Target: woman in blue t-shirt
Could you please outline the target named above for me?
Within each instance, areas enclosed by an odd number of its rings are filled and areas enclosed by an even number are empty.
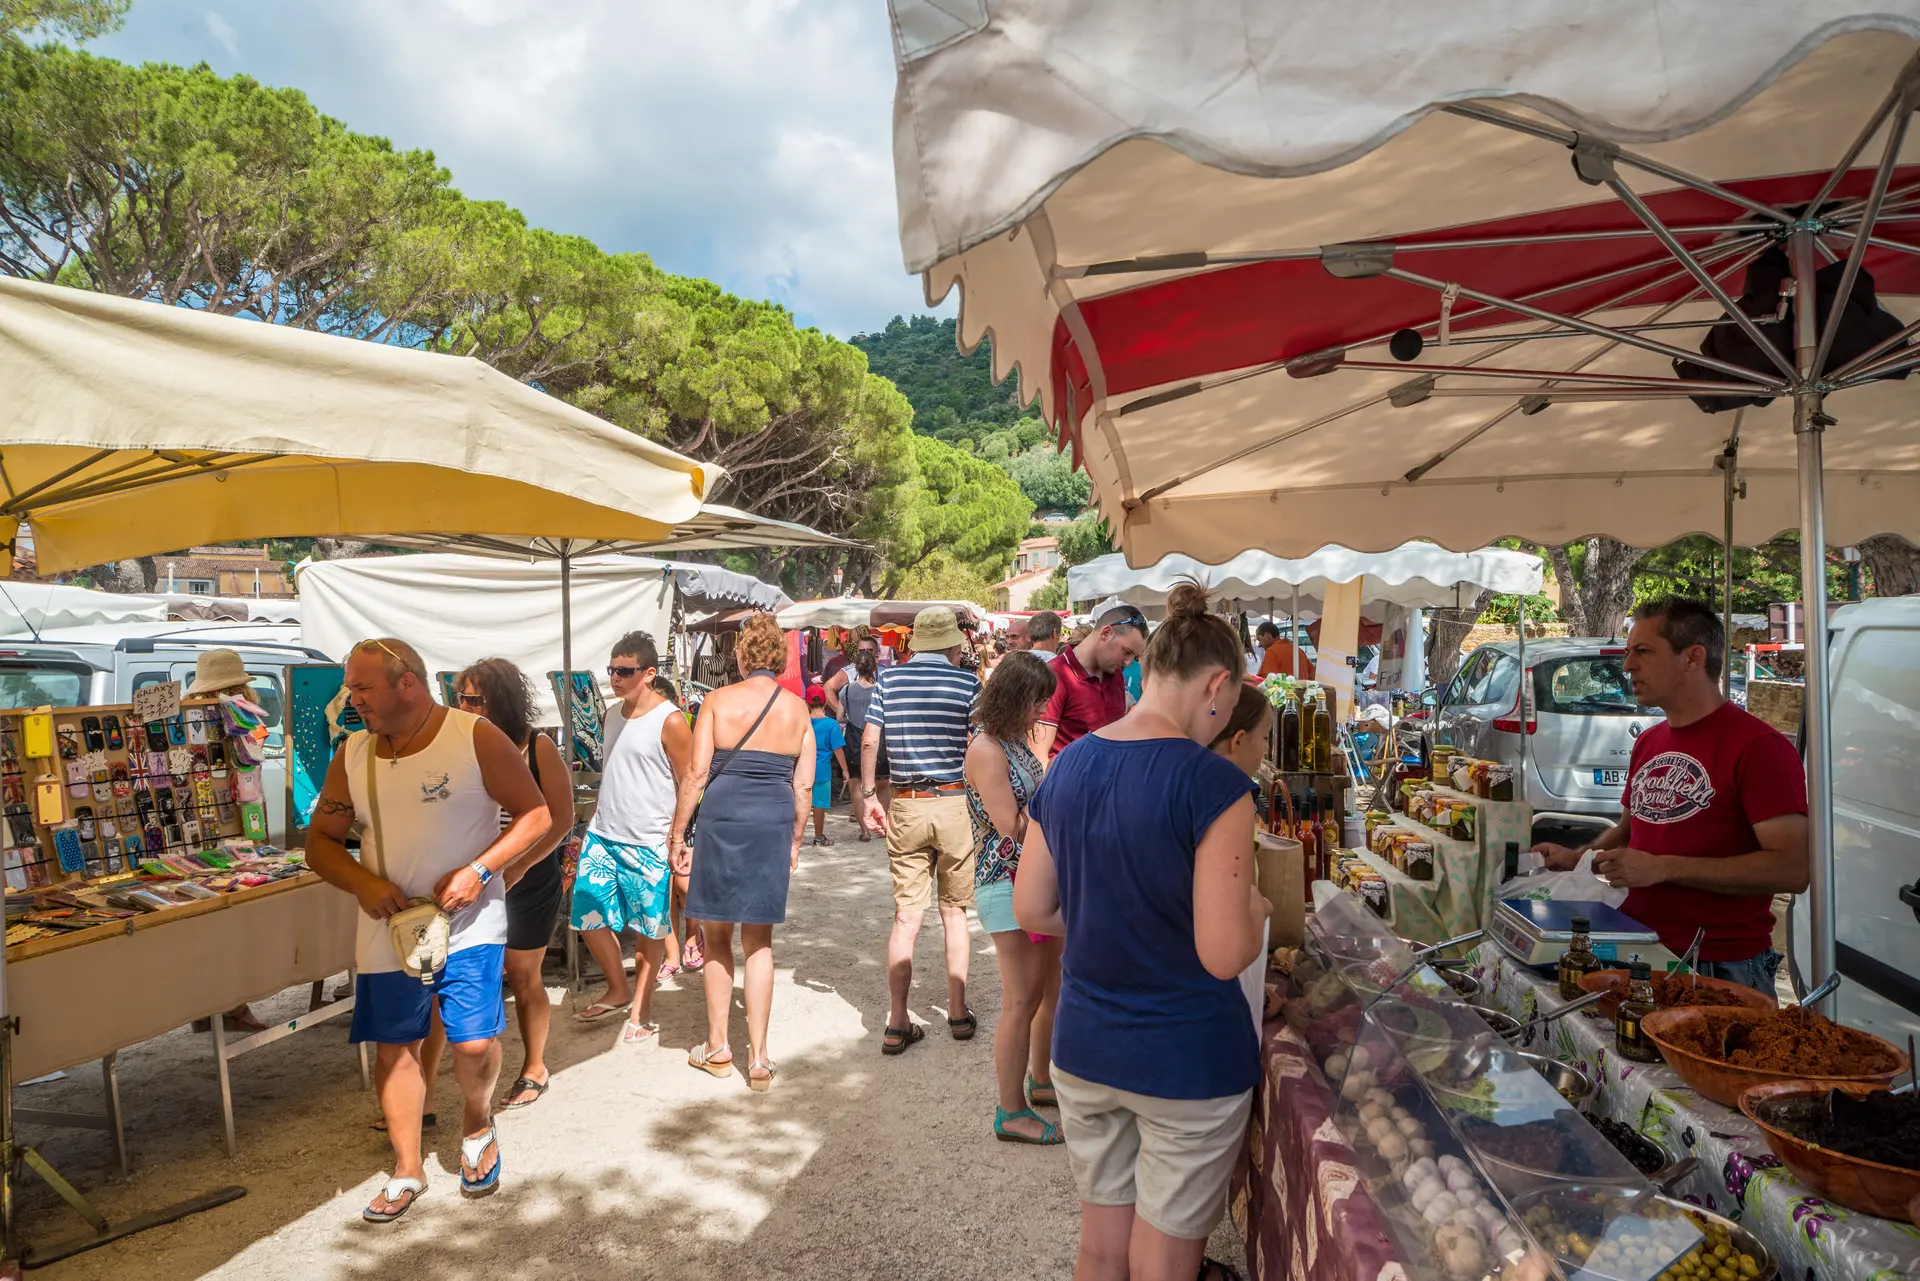
[[[1077,740],[1055,758],[1033,800],[1013,903],[1022,929],[1065,937],[1053,1049],[1054,1077],[1070,1161],[1082,1203],[1078,1278],[1192,1278],[1202,1266],[1205,1242],[1224,1209],[1227,1183],[1247,1122],[1259,1073],[1258,1045],[1238,977],[1258,956],[1268,906],[1253,884],[1254,812],[1246,774],[1207,747],[1234,711],[1243,672],[1239,644],[1226,622],[1208,614],[1205,590],[1188,583],[1176,588],[1143,657],[1144,685],[1139,703],[1122,719]]]

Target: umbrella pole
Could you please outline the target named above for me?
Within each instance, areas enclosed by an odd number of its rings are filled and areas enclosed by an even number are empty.
[[[1299,652],[1300,632],[1298,622],[1299,589],[1297,584],[1292,584],[1290,612],[1290,632],[1292,640],[1291,651],[1292,656],[1293,676],[1296,682],[1299,678]]]
[[[1797,448],[1802,594],[1804,613],[1804,736],[1809,823],[1811,950],[1804,978],[1810,987],[1823,984],[1836,972],[1835,893],[1832,829],[1832,782],[1827,665],[1828,622],[1826,604],[1823,469],[1823,432],[1829,421],[1822,409],[1820,391],[1810,383],[1818,342],[1813,233],[1798,229],[1790,234],[1788,247],[1796,284],[1796,352],[1801,381],[1794,394],[1794,428]]]
[[[1730,696],[1732,656],[1732,605],[1733,583],[1735,472],[1736,454],[1730,447],[1719,460],[1723,470],[1723,503],[1724,507],[1722,584],[1723,602],[1723,641],[1726,652],[1723,656],[1722,689],[1723,698]]]
[[[561,612],[562,616],[562,676],[560,698],[563,761],[568,766],[570,782],[575,760],[575,722],[573,699],[571,629],[571,540],[561,540],[560,545]],[[566,951],[570,979],[574,992],[581,989],[580,948],[578,932],[569,926],[566,935]]]

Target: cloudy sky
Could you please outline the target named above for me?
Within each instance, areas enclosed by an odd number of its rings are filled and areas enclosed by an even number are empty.
[[[92,46],[99,52],[129,61],[207,62],[218,70],[303,89],[322,111],[404,148],[431,148],[465,194],[518,206],[536,225],[589,237],[609,251],[643,251],[668,270],[711,278],[738,294],[780,300],[804,322],[841,336],[882,326],[892,315],[924,310],[918,283],[900,267],[890,161],[891,49],[884,0],[219,0],[135,0],[124,29]]]

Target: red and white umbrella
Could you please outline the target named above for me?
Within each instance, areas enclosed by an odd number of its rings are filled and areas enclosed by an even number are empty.
[[[1299,556],[1329,542],[1380,551],[1420,535],[1463,549],[1509,534],[1557,543],[1599,532],[1643,546],[1702,530],[1753,543],[1795,525],[1812,546],[1887,531],[1920,538],[1920,384],[1887,380],[1920,363],[1920,166],[1907,127],[1919,95],[1920,0],[1884,5],[1603,0],[1580,6],[1431,6],[1388,0],[1246,6],[1235,0],[893,0],[899,69],[894,145],[905,257],[935,302],[960,285],[962,344],[991,333],[997,374],[1014,368],[1084,466],[1132,564],[1175,552],[1220,562],[1248,548]],[[1830,794],[1823,636],[1809,635],[1808,741],[1814,838],[1814,977],[1833,972]],[[1824,632],[1822,558],[1807,556],[1803,586],[1811,632]],[[1752,403],[1707,414],[1694,401]]]

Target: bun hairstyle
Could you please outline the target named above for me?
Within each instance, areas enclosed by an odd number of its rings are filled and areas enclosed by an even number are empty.
[[[1143,673],[1187,680],[1220,669],[1235,674],[1244,671],[1242,649],[1229,623],[1209,612],[1207,591],[1196,584],[1184,583],[1174,587],[1165,604],[1166,619],[1153,633],[1142,659]]]

